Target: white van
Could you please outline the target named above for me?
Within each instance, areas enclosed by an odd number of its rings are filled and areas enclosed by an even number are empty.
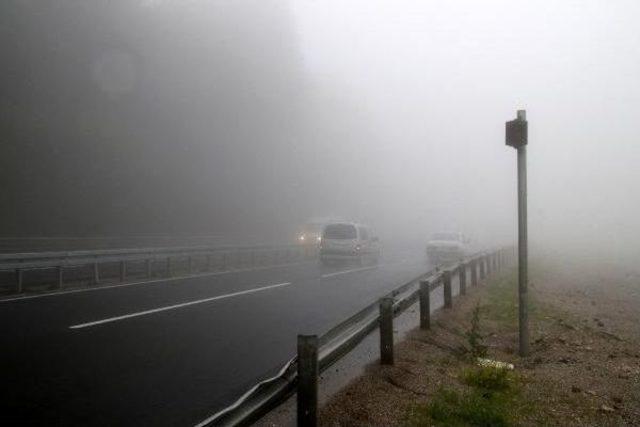
[[[436,265],[447,262],[458,261],[468,255],[469,255],[469,239],[460,232],[439,232],[433,234],[427,245],[426,251],[429,259],[434,265]]]
[[[323,230],[320,245],[320,259],[323,265],[327,265],[334,262],[354,262],[360,265],[366,262],[377,263],[381,252],[381,246],[378,238],[374,236],[371,230],[366,225],[348,222],[340,222],[326,225]]]

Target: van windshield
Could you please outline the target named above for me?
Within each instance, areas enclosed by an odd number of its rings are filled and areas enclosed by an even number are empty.
[[[325,227],[323,238],[326,239],[356,239],[357,236],[356,227],[350,224],[332,224]]]

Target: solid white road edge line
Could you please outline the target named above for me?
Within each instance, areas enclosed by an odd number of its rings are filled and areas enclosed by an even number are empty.
[[[81,329],[107,323],[114,322],[131,318],[143,316],[156,313],[185,307],[212,301],[224,299],[247,294],[254,293],[275,288],[287,286],[293,284],[290,282],[276,284],[265,286],[213,297],[182,303],[128,314],[94,321],[70,326],[69,329]]]
[[[324,278],[328,278],[344,274],[361,271],[369,270],[377,268],[377,264],[376,266],[365,267],[347,270],[324,274],[320,277]]]
[[[169,278],[164,278],[145,280],[127,283],[122,283],[103,286],[99,285],[89,288],[82,288],[65,290],[32,295],[25,295],[14,297],[0,299],[0,303],[40,298],[58,296],[77,293],[106,290],[116,288],[150,284],[154,284],[166,282],[171,282],[188,279],[195,278],[222,275],[236,273],[240,273],[264,270],[272,269],[303,264],[307,262],[300,263],[290,263],[268,266],[258,267],[249,269],[227,270],[222,271],[198,273],[194,274]]]

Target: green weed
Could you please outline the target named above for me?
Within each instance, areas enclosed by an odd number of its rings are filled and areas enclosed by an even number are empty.
[[[485,367],[479,367],[467,368],[462,371],[461,380],[467,385],[487,391],[497,392],[500,391],[505,391],[512,387],[515,382],[513,373],[509,370],[489,366]]]
[[[450,389],[440,389],[428,404],[412,408],[409,417],[408,424],[412,426],[452,426],[505,427],[511,425],[508,409],[505,399],[501,394],[485,393],[478,389],[465,393],[461,393]]]
[[[480,306],[477,304],[472,313],[471,326],[469,330],[465,334],[468,343],[470,348],[470,353],[474,360],[479,357],[485,357],[487,353],[487,346],[483,344],[483,337],[481,333],[480,326]]]

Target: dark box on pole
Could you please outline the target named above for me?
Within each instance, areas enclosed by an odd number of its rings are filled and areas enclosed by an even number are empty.
[[[521,147],[527,144],[528,134],[528,128],[526,120],[518,119],[506,122],[506,144],[512,147],[517,148]]]

